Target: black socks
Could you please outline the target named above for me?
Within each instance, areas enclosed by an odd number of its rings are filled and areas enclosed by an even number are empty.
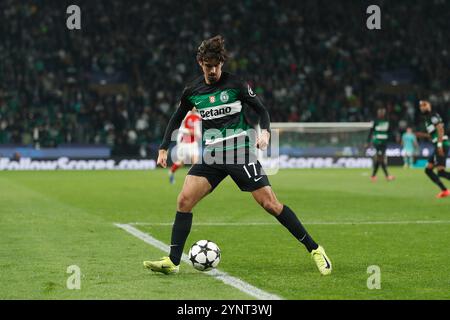
[[[191,227],[192,223],[192,217],[193,217],[192,213],[182,213],[177,211],[174,223],[172,229],[171,243],[170,250],[170,254],[169,256],[171,260],[175,265],[179,265],[183,251],[186,240],[190,232]]]
[[[434,172],[432,169],[427,168],[426,167],[425,172],[432,181],[437,185],[438,185],[441,190],[444,191],[446,190],[446,188],[443,184],[439,178]]]
[[[380,162],[377,160],[375,160],[374,165],[373,171],[372,173],[372,177],[376,176],[379,166],[381,165],[383,171],[386,177],[390,176],[389,175],[387,170],[387,166],[385,162],[384,161]]]
[[[176,265],[180,265],[181,258],[186,240],[190,232],[193,217],[192,213],[187,213],[177,212],[172,229],[170,252],[169,256],[172,262]],[[281,214],[276,217],[279,222],[290,231],[291,234],[302,243],[303,243],[309,252],[318,248],[318,246],[310,236],[305,229],[293,211],[284,204]]]
[[[277,220],[290,231],[290,233],[302,243],[303,243],[309,252],[318,248],[318,246],[310,236],[305,229],[293,211],[288,207],[285,204],[282,211],[280,215],[276,216]]]
[[[375,161],[373,170],[372,177],[376,176],[379,166],[379,162],[377,161]]]
[[[387,169],[386,163],[385,162],[381,162],[381,166],[384,173],[387,178],[389,175]]]

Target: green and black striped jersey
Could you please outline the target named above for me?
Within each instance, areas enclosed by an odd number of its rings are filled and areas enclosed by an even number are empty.
[[[371,140],[374,145],[379,145],[386,144],[388,140],[389,136],[389,132],[390,126],[389,121],[385,119],[376,119],[374,122],[373,126],[369,134],[368,140],[370,141]]]
[[[179,127],[178,121],[190,110],[195,107],[198,111],[202,119],[203,144],[207,147],[215,147],[220,144],[222,150],[231,149],[236,149],[242,147],[249,147],[249,139],[234,139],[232,138],[246,137],[248,129],[252,127],[249,123],[244,115],[244,107],[247,105],[255,110],[259,116],[261,129],[265,129],[270,130],[270,123],[269,114],[259,98],[252,90],[249,84],[234,75],[227,72],[223,72],[220,79],[216,83],[210,84],[206,83],[203,76],[199,77],[187,85],[183,91],[179,106],[177,110],[170,120],[166,133],[160,148],[167,149],[169,145],[172,131]]]
[[[434,112],[430,112],[429,114],[425,114],[424,117],[425,123],[425,127],[432,140],[432,143],[436,145],[438,142],[438,132],[436,126],[439,124],[443,124],[443,121],[441,117],[438,113]],[[444,130],[443,144],[447,146],[450,146],[450,144],[448,140],[448,136],[446,135]]]

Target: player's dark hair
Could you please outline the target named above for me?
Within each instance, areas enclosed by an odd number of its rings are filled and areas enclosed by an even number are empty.
[[[197,55],[197,59],[199,62],[211,60],[216,60],[220,62],[224,62],[228,59],[228,54],[225,48],[224,43],[225,41],[221,35],[218,35],[212,38],[204,40],[198,48]]]

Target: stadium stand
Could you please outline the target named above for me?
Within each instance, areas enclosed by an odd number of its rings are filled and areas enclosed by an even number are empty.
[[[378,106],[385,106],[396,126],[394,130],[397,140],[408,125],[419,125],[417,99],[429,98],[447,121],[450,115],[450,47],[449,1],[378,1],[382,9],[382,30],[368,31],[365,24],[368,1],[301,1],[248,0],[232,3],[214,0],[204,1],[75,1],[82,9],[82,30],[70,32],[65,26],[67,1],[27,1],[1,0],[0,8],[0,144],[39,145],[43,147],[52,147],[68,143],[105,144],[111,147],[114,154],[146,155],[143,151],[160,142],[168,119],[175,108],[185,82],[200,74],[195,59],[196,48],[204,38],[220,34],[225,37],[231,57],[225,69],[240,74],[250,82],[268,107],[272,121],[337,122],[371,121]],[[434,19],[420,19],[425,15]]]

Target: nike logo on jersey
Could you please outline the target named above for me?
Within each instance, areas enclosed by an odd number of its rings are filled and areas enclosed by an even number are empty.
[[[261,177],[257,178],[256,179],[255,177],[254,182],[260,181],[259,180],[263,178]]]

